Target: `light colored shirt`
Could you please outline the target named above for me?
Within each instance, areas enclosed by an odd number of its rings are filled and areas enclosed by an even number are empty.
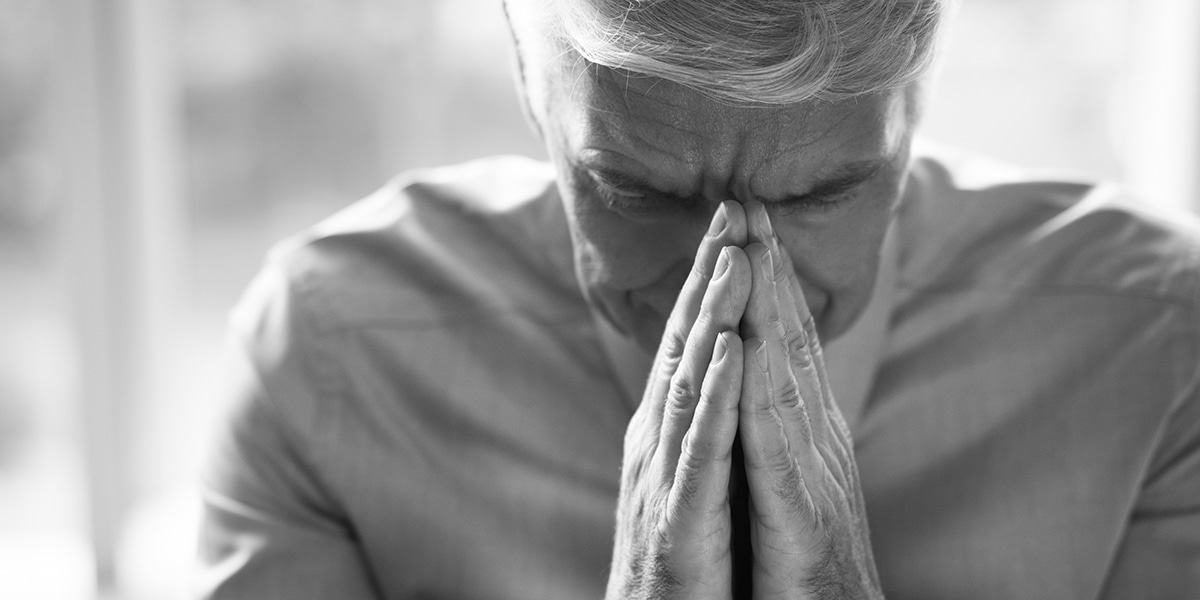
[[[650,358],[598,319],[581,298],[562,209],[548,166],[523,159],[498,158],[410,174],[277,249],[233,315],[228,391],[233,407],[207,473],[200,590],[202,598],[329,598],[580,599],[602,597],[611,554],[623,435],[645,380]],[[877,564],[888,598],[1197,598],[1200,594],[1200,239],[1194,230],[1136,210],[1113,188],[1047,177],[939,150],[916,158],[871,305],[848,334],[827,344],[833,388],[853,432]]]

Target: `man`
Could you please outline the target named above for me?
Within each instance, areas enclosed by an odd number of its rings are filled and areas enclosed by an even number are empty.
[[[510,0],[508,11],[519,53],[521,90],[553,165],[508,158],[409,175],[278,249],[236,313],[230,392],[238,401],[208,477],[202,594],[215,598],[726,598],[750,592],[755,598],[1188,598],[1200,593],[1200,308],[1196,233],[1136,214],[1108,187],[1043,179],[962,154],[912,148],[921,106],[920,80],[944,6],[940,0],[790,2]]]

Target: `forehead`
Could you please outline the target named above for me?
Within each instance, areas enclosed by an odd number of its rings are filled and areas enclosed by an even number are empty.
[[[542,73],[552,96],[546,103],[546,119],[564,135],[568,150],[686,174],[691,181],[702,179],[803,186],[796,178],[803,175],[819,176],[823,170],[832,171],[847,163],[886,160],[898,153],[909,129],[904,93],[886,92],[838,102],[812,101],[784,106],[732,105],[711,99],[701,93],[666,80],[588,64],[578,58],[561,62]]]

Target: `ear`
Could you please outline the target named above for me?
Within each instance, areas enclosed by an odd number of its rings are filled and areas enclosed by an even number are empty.
[[[513,66],[517,88],[518,99],[527,122],[541,140],[545,140],[542,127],[532,107],[530,99],[530,89],[526,66],[526,55],[515,25],[512,10],[510,6],[510,0],[504,0],[502,4],[508,29],[513,43]]]

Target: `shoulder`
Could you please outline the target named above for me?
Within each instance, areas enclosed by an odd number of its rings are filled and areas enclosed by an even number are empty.
[[[310,228],[276,245],[268,257],[257,288],[269,287],[274,291],[251,291],[245,304],[254,304],[254,296],[285,296],[302,305],[320,330],[338,330],[386,322],[397,326],[429,324],[454,318],[458,314],[490,310],[543,311],[570,305],[577,294],[566,227],[549,165],[518,157],[493,157],[454,166],[416,170],[402,174],[371,195]]]
[[[462,165],[404,173],[370,196],[277,245],[231,314],[233,339],[254,366],[266,389],[291,405],[299,398],[341,395],[331,387],[340,377],[338,370],[354,360],[382,360],[359,356],[374,339],[405,340],[439,330],[463,338],[486,320],[513,320],[541,322],[585,321],[588,313],[576,285],[566,225],[549,166],[526,159],[505,157],[480,160]],[[402,360],[388,353],[388,360]]]
[[[898,266],[895,335],[899,348],[921,348],[941,368],[976,373],[985,379],[998,364],[1020,369],[1022,376],[1017,385],[1032,399],[1057,389],[1064,398],[1078,390],[1089,390],[1087,403],[1094,408],[1098,397],[1123,389],[1133,399],[1147,425],[1158,427],[1184,406],[1200,403],[1200,229],[1193,216],[1151,210],[1118,186],[1069,175],[1021,169],[962,153],[933,149],[917,157],[896,228],[901,255]],[[1115,412],[1128,405],[1124,398],[1112,401]]]
[[[1200,306],[1200,226],[1192,215],[1151,209],[1116,184],[1094,181],[1069,173],[1028,170],[945,148],[926,146],[916,159],[899,222],[904,256],[901,269],[906,286],[928,290],[966,288],[1012,293],[1040,294],[1069,293],[1108,295],[1174,303],[1194,314]]]
[[[1182,448],[1195,448],[1198,431],[1191,416],[1200,410],[1200,228],[1193,216],[1152,209],[1118,186],[1069,174],[1023,169],[960,152],[928,147],[917,155],[896,226],[899,261],[890,343],[891,387],[956,398],[981,398],[980,403],[960,405],[977,414],[1036,406],[1028,414],[1065,415],[1060,422],[1089,431],[1121,431],[1121,438],[1105,440],[1112,448],[1143,461],[1128,468],[1130,482],[1146,480],[1150,472],[1168,465]]]

